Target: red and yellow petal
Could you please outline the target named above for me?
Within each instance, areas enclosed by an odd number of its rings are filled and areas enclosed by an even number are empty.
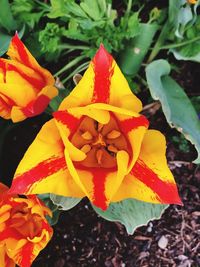
[[[60,106],[59,110],[65,110],[72,107],[84,106],[93,103],[103,103],[113,105],[117,107],[121,107],[133,111],[137,112],[141,111],[142,107],[141,101],[132,93],[126,80],[115,61],[112,57],[105,49],[102,44],[99,49],[90,64],[82,79],[74,89],[70,95],[64,99]]]
[[[21,107],[17,106],[13,106],[11,112],[11,118],[13,122],[18,122],[24,120],[25,118],[29,118],[38,115],[44,111],[47,107],[51,99],[56,96],[58,92],[56,88],[52,86],[47,86],[42,89],[42,90],[35,98],[35,99],[31,101],[25,106]]]
[[[119,151],[117,154],[117,166],[118,164],[117,170],[113,169],[95,168],[86,168],[82,166],[77,163],[73,164],[70,158],[67,150],[65,150],[65,156],[68,168],[71,175],[74,179],[78,186],[82,189],[85,194],[94,205],[102,209],[102,210],[106,210],[110,202],[113,195],[118,189],[127,171],[129,158],[128,154],[124,151]]]
[[[143,140],[139,157],[137,161],[133,167],[129,175],[125,177],[118,191],[115,195],[112,200],[113,202],[122,200],[128,198],[134,198],[139,200],[153,203],[172,204],[182,204],[182,203],[179,197],[175,181],[173,176],[167,165],[166,156],[165,157],[166,147],[166,142],[164,137],[159,131],[153,130],[148,130],[145,135]]]
[[[44,125],[34,141],[25,154],[17,169],[11,186],[10,193],[27,194],[31,194],[54,193],[59,195],[79,197],[81,193],[79,189],[74,184],[73,180],[69,174],[67,168],[63,151],[64,151],[64,146],[62,140],[55,124],[54,120],[52,119]]]
[[[26,66],[36,71],[45,82],[46,85],[52,85],[56,82],[55,81],[52,75],[45,69],[40,66],[36,60],[31,54],[24,44],[23,43],[19,38],[17,34],[15,34],[15,35],[12,39],[7,53],[13,62],[14,61],[21,63]]]
[[[0,244],[0,266],[3,267],[15,267],[15,263],[14,262],[11,258],[9,258],[7,254],[5,245],[1,244],[3,245]]]

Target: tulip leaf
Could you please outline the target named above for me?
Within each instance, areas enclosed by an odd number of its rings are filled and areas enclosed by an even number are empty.
[[[132,77],[136,75],[151,44],[153,40],[153,38],[158,29],[159,28],[157,24],[146,24],[142,23],[140,26],[140,31],[139,35],[136,36],[131,43],[131,45],[127,45],[125,50],[124,51],[120,53],[119,63],[121,68],[124,73],[132,76]]]
[[[200,163],[200,121],[196,112],[190,100],[187,96],[183,89],[168,75],[170,72],[170,67],[169,63],[165,60],[156,60],[147,66],[146,71],[147,82],[153,99],[161,101],[162,108],[166,118],[170,126],[175,128],[179,131],[184,134],[185,138],[195,145],[198,153],[198,158],[193,162]]]
[[[17,26],[16,22],[13,17],[11,12],[10,5],[8,0],[0,0],[0,25],[4,28],[10,32],[11,30],[15,30]]]
[[[94,209],[100,216],[109,221],[116,221],[122,223],[125,227],[128,234],[133,234],[136,229],[140,226],[145,225],[151,220],[160,218],[163,212],[168,206],[169,205],[154,204],[140,201],[133,199],[127,199],[122,201],[114,203],[111,203],[106,211],[102,211],[102,210],[94,206],[93,207]]]
[[[68,210],[72,208],[78,204],[81,200],[81,198],[66,197],[53,194],[50,194],[50,198],[52,201],[54,205],[58,206],[58,209],[61,210]]]

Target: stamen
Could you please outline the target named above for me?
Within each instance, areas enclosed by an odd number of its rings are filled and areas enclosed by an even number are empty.
[[[106,148],[111,152],[117,153],[118,151],[118,149],[112,145],[110,145]]]
[[[86,154],[91,150],[91,146],[88,144],[84,145],[81,149],[81,151],[85,153]]]
[[[92,134],[88,131],[85,132],[81,135],[83,139],[88,140],[92,140],[93,138]]]
[[[98,123],[98,132],[100,132],[104,125],[102,123]]]
[[[116,130],[112,130],[111,132],[107,134],[107,138],[110,139],[114,139],[118,138],[121,134],[120,132]]]
[[[98,151],[97,149],[96,156],[96,157],[98,164],[101,164],[102,162],[103,151],[100,149]]]

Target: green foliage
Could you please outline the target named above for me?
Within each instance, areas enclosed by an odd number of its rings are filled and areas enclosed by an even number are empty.
[[[61,50],[59,47],[60,46],[62,42],[61,39],[64,31],[65,31],[63,27],[59,27],[59,25],[55,23],[47,23],[45,28],[39,32],[39,41],[41,45],[41,51],[44,53],[46,53],[46,59],[51,61],[52,60],[56,61],[59,58]]]
[[[57,206],[59,210],[67,210],[71,209],[77,205],[82,199],[78,198],[69,197],[59,196],[54,194],[50,194],[50,199],[52,200],[53,204]]]
[[[167,205],[155,204],[143,202],[133,199],[127,199],[122,201],[110,204],[108,209],[106,211],[102,211],[102,210],[94,206],[93,207],[94,209],[100,216],[109,221],[115,221],[122,223],[125,227],[128,234],[133,234],[136,228],[138,227],[146,224],[151,220],[160,218],[164,210],[168,207]]]
[[[14,20],[8,0],[0,0],[0,27],[4,28],[5,29],[9,32],[16,29],[16,21]]]
[[[172,140],[175,145],[179,148],[179,150],[185,153],[188,153],[190,151],[190,147],[188,142],[183,135],[179,135],[181,136],[172,136]]]
[[[156,100],[160,100],[162,107],[164,113],[167,120],[171,127],[176,127],[177,130],[184,134],[185,138],[192,142],[195,146],[198,153],[198,157],[194,163],[200,163],[200,121],[194,108],[190,100],[187,96],[184,91],[169,75],[170,71],[170,67],[169,63],[165,60],[157,60],[148,65],[146,69],[146,75],[148,84],[152,97]]]
[[[15,17],[19,24],[24,25],[22,24],[27,24],[30,28],[34,28],[35,24],[36,24],[39,22],[41,15],[42,17],[43,12],[38,12],[37,7],[38,6],[36,2],[32,0],[27,1],[25,0],[14,0],[11,6],[12,13],[14,17]]]

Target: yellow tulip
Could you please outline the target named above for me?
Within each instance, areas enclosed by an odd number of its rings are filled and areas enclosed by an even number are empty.
[[[43,112],[49,103],[51,99],[57,95],[58,93],[57,89],[54,87],[55,81],[52,75],[45,69],[40,66],[19,38],[17,34],[12,38],[7,54],[9,59],[0,58],[0,116],[6,119],[10,119],[14,122],[22,121],[28,117],[32,117],[37,115]]]
[[[79,198],[87,196],[92,203],[101,209],[106,210],[110,202],[114,202],[129,198],[133,198],[143,201],[155,203],[181,203],[173,176],[168,167],[165,154],[166,148],[165,137],[157,130],[148,130],[149,121],[143,116],[138,113],[142,110],[142,103],[131,91],[126,80],[112,56],[101,46],[89,66],[83,77],[68,97],[63,100],[58,111],[53,114],[54,118],[45,124],[23,158],[16,171],[11,189],[11,193],[29,194],[52,193],[68,197],[75,197]]]
[[[19,267],[29,267],[33,261],[39,253],[47,244],[52,237],[53,231],[46,220],[45,215],[51,215],[51,211],[46,207],[44,205],[37,197],[33,195],[26,198],[21,198],[16,195],[12,195],[8,194],[8,188],[0,183],[0,267],[14,267],[16,263]]]

